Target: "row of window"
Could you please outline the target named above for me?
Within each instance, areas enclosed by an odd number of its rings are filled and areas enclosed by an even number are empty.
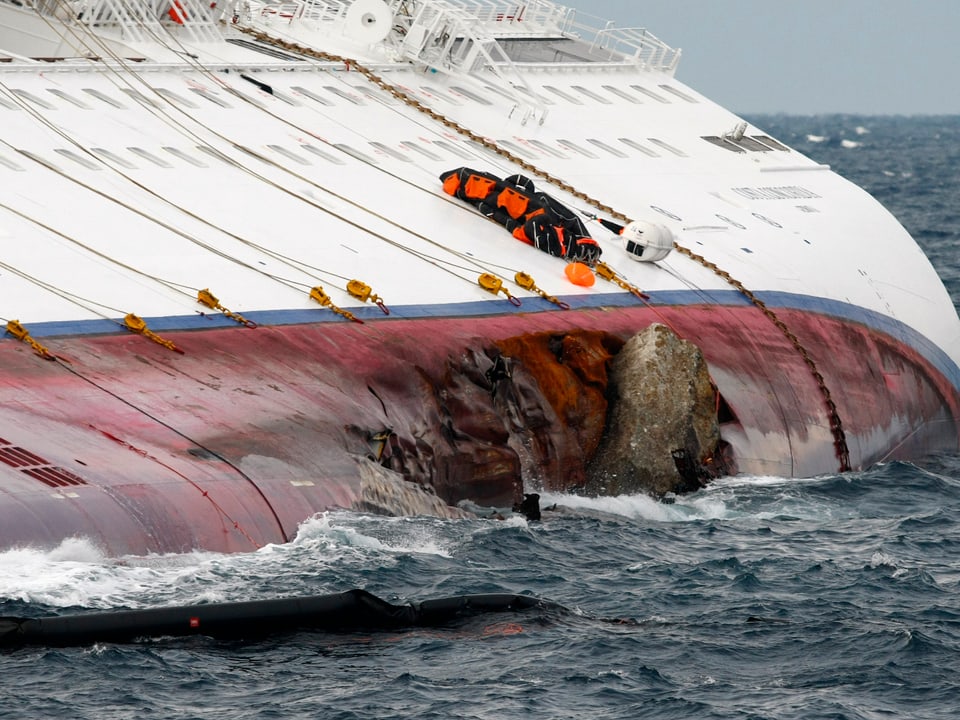
[[[278,144],[267,144],[270,150],[301,165],[310,165],[309,154],[334,164],[342,165],[346,162],[335,153],[334,149],[367,163],[377,164],[376,155],[384,155],[403,162],[413,162],[412,153],[433,161],[449,160],[450,156],[466,161],[476,161],[476,156],[451,141],[439,139],[428,142],[401,141],[397,148],[375,140],[369,142],[372,153],[365,152],[345,143],[333,143],[330,150],[307,143],[300,144],[299,148],[306,156]],[[592,159],[600,159],[600,155],[584,145],[565,139],[558,139],[555,146],[536,139],[514,140],[497,140],[498,145],[520,156],[537,159],[539,155],[531,147],[545,155],[566,159],[572,154]],[[634,139],[624,137],[617,140],[618,144],[594,138],[585,139],[590,146],[617,158],[626,159],[631,156],[624,150],[628,148],[650,157],[661,157],[654,149]],[[199,156],[173,146],[163,146],[162,150],[169,155],[196,167],[209,167],[204,158],[227,159],[208,146],[196,146]],[[173,164],[166,158],[140,147],[131,146],[125,149],[131,154],[160,168],[174,168]],[[133,170],[138,166],[128,158],[105,148],[91,148],[91,153],[117,166]],[[102,166],[81,152],[65,148],[56,148],[54,152],[88,169],[99,170]],[[649,144],[680,157],[687,157],[686,153],[672,145],[656,138],[647,138]],[[15,171],[24,171],[23,166],[0,154],[0,165]],[[22,154],[44,165],[53,164],[29,150],[19,150]],[[490,151],[477,141],[466,139],[465,144],[480,152]]]
[[[416,89],[400,86],[406,92],[428,102],[437,99],[456,105],[462,105],[461,99],[468,99],[483,105],[493,105],[491,101],[475,90],[453,85],[448,92],[428,85],[422,85]],[[640,85],[629,85],[636,94],[617,86],[605,85],[601,87],[613,96],[640,105],[645,97],[661,103],[671,103],[667,94],[692,103],[698,102],[695,98],[669,85],[660,85],[661,94]],[[576,105],[584,105],[584,98],[603,104],[612,104],[613,100],[597,91],[580,85],[572,85],[569,90],[546,84],[543,88],[547,94],[539,98],[549,105],[556,104],[549,96],[557,97]],[[334,86],[323,86],[323,90],[335,97],[356,105],[366,105],[366,99],[394,105],[398,101],[385,93],[379,94],[371,88],[363,86],[350,86],[356,93]],[[265,83],[247,75],[240,75],[244,79],[280,100],[292,105],[301,105],[296,97],[279,91]],[[201,107],[189,97],[165,88],[155,88],[156,93],[174,104],[193,109]],[[23,100],[43,109],[55,110],[56,106],[46,98],[27,90],[11,89],[13,93]],[[217,92],[199,87],[191,87],[189,92],[220,107],[229,108],[231,104]],[[76,107],[87,109],[91,107],[84,99],[55,88],[47,88],[48,93]],[[121,92],[142,105],[157,108],[161,107],[157,100],[133,88],[120,88]],[[331,106],[335,103],[328,97],[300,86],[292,86],[291,91],[322,105]],[[115,108],[126,108],[122,102],[95,88],[82,88],[83,93]],[[0,96],[0,108],[17,109],[16,104]],[[242,94],[243,99],[260,104],[257,100]],[[230,89],[225,92],[241,95],[238,91]],[[500,93],[495,87],[487,86],[490,91]],[[529,96],[526,89],[519,89]]]

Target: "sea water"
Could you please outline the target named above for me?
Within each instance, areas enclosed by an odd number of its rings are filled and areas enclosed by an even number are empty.
[[[336,635],[306,632],[249,642],[226,642],[197,637],[59,649],[31,648],[0,652],[0,718],[363,718],[472,719],[537,718],[816,719],[955,718],[960,710],[960,456],[944,455],[913,463],[890,463],[851,473],[800,480],[765,477],[731,477],[668,505],[640,496],[593,499],[544,494],[542,506],[558,505],[542,522],[375,517],[347,512],[328,513],[305,522],[293,543],[238,555],[196,554],[108,559],[86,540],[72,540],[51,551],[15,550],[0,554],[0,615],[30,615],[321,594],[361,587],[395,603],[468,593],[506,592],[542,596],[557,605],[516,614],[480,616],[450,628]],[[752,118],[761,127],[865,187],[897,215],[933,259],[956,303],[960,298],[960,118],[778,117]]]

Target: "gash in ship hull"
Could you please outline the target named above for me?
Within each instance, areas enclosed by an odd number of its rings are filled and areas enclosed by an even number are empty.
[[[803,477],[958,447],[960,322],[933,268],[901,226],[868,195],[675,80],[677,54],[645,31],[600,31],[589,41],[574,11],[546,2],[473,8],[453,2],[368,2],[230,4],[224,12],[154,2],[120,18],[111,3],[53,4],[32,10],[0,2],[8,62],[0,65],[0,173],[7,191],[0,207],[0,312],[9,332],[0,344],[0,546],[47,545],[85,535],[112,554],[190,550],[242,551],[291,539],[304,519],[332,508],[457,515],[460,500],[495,507],[514,505],[525,491],[582,489],[609,425],[611,363],[629,339],[657,323],[697,347],[707,364],[722,443],[694,461],[701,469]],[[603,255],[579,257],[547,247],[501,222],[509,204],[466,202],[440,180],[459,167],[547,194],[586,228]],[[577,259],[591,284],[574,284],[565,271]],[[632,247],[630,227],[660,243]]]

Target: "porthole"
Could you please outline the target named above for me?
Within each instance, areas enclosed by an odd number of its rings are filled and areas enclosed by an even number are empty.
[[[190,88],[191,92],[196,94],[214,104],[224,108],[230,107],[230,105],[220,98],[211,92],[200,88]]]
[[[301,86],[294,86],[290,89],[324,106],[332,106],[333,103],[319,95]]]
[[[366,97],[374,102],[383,103],[389,105],[396,105],[398,101],[393,96],[386,94],[378,94],[371,88],[360,86],[350,86],[361,95]]]
[[[301,165],[310,165],[311,163],[307,160],[286,148],[280,145],[272,144],[268,144],[267,148]]]
[[[374,158],[346,144],[342,143],[337,143],[332,146],[344,153],[367,164],[375,165],[377,164]]]
[[[567,159],[568,156],[553,148],[545,142],[535,139],[529,139],[528,142],[532,145],[546,154],[563,159]]]
[[[120,91],[146,107],[159,108],[160,106],[157,102],[147,97],[138,91],[132,88],[122,88]]]
[[[631,85],[631,88],[642,94],[663,104],[669,104],[670,101],[657,93],[642,86],[638,85]]]
[[[369,144],[376,150],[403,162],[413,162],[410,158],[385,144],[377,141],[370,141]]]
[[[637,142],[630,138],[618,138],[619,142],[650,157],[659,157],[659,154],[638,142]]]
[[[91,148],[91,152],[115,164],[127,169],[136,169],[136,165],[107,149],[94,147],[95,148]]]
[[[679,222],[683,219],[679,216],[661,207],[654,205],[650,205],[651,209],[671,219]]]
[[[365,105],[366,103],[359,97],[332,86],[324,86],[324,89],[333,94],[344,99],[353,104],[358,105]]]
[[[465,151],[446,141],[442,140],[434,140],[433,144],[460,158],[469,160],[473,159],[473,156]]]
[[[572,88],[589,98],[603,104],[612,104],[612,101],[611,101],[592,90],[583,86],[577,85],[573,85]]]
[[[628,155],[609,145],[598,139],[588,138],[586,141],[616,157],[623,158],[627,158]]]
[[[164,146],[162,149],[172,155],[194,166],[203,168],[208,167],[205,163],[191,156],[178,148],[170,146]]]
[[[620,98],[635,104],[642,104],[642,101],[620,88],[609,85],[604,85],[603,89]]]
[[[715,214],[717,218],[731,226],[741,230],[746,230],[746,226],[727,217],[719,214]]]
[[[576,105],[583,105],[582,101],[568,93],[554,86],[546,85],[544,89],[569,102]]]
[[[33,94],[27,91],[19,89],[12,89],[11,92],[18,96],[22,100],[45,109],[54,110],[56,107],[44,99],[40,98]]]
[[[51,94],[74,105],[75,106],[84,109],[90,109],[90,106],[84,103],[80,100],[65,92],[59,89],[49,88],[46,90]]]
[[[765,216],[759,213],[755,212],[751,214],[756,218],[774,227],[779,228],[783,227],[780,223]]]
[[[81,156],[77,153],[65,148],[55,148],[55,152],[88,169],[95,170],[102,170],[101,166],[93,162],[89,158]]]
[[[571,141],[563,139],[558,139],[557,142],[560,146],[589,158],[596,159],[599,157],[590,151],[583,148]]]
[[[14,171],[23,172],[24,168],[18,165],[12,161],[1,155],[0,156],[0,165]]]
[[[171,90],[164,88],[156,88],[156,92],[165,99],[175,104],[177,104],[187,108],[196,109],[200,107],[199,105]]]
[[[418,144],[410,141],[402,141],[399,145],[410,151],[418,153],[431,160],[438,161],[443,159],[440,156],[430,151]]]
[[[342,159],[331,154],[311,144],[303,143],[300,147],[304,150],[324,159],[334,164],[341,165],[347,164]]]
[[[689,157],[686,153],[664,141],[654,138],[647,138],[649,142],[680,157]]]
[[[531,149],[523,147],[509,140],[501,139],[497,141],[499,145],[505,148],[514,154],[522,156],[527,156],[532,159],[536,159],[539,157],[536,153],[531,151]]]
[[[173,165],[144,149],[139,147],[128,147],[127,149],[132,153],[160,167],[169,169],[174,167]]]
[[[697,103],[698,101],[691,96],[670,85],[660,84],[659,88],[689,103]]]
[[[492,102],[469,89],[458,86],[451,86],[450,90],[455,93],[479,103],[483,105],[492,105]]]

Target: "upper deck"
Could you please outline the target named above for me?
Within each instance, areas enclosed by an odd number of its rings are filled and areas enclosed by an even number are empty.
[[[177,0],[148,0],[132,3],[115,0],[1,0],[0,51],[29,58],[90,57],[91,45],[82,39],[79,27],[117,45],[152,45],[162,53],[164,36],[188,43],[218,43],[230,36],[233,25],[267,28],[280,35],[309,36],[315,43],[319,37],[325,46],[340,44],[355,50],[362,45],[375,55],[406,61],[413,60],[448,69],[475,69],[477,63],[509,64],[515,62],[632,63],[673,74],[681,55],[644,28],[623,28],[547,0],[508,1],[504,0],[241,0],[207,4]]]

